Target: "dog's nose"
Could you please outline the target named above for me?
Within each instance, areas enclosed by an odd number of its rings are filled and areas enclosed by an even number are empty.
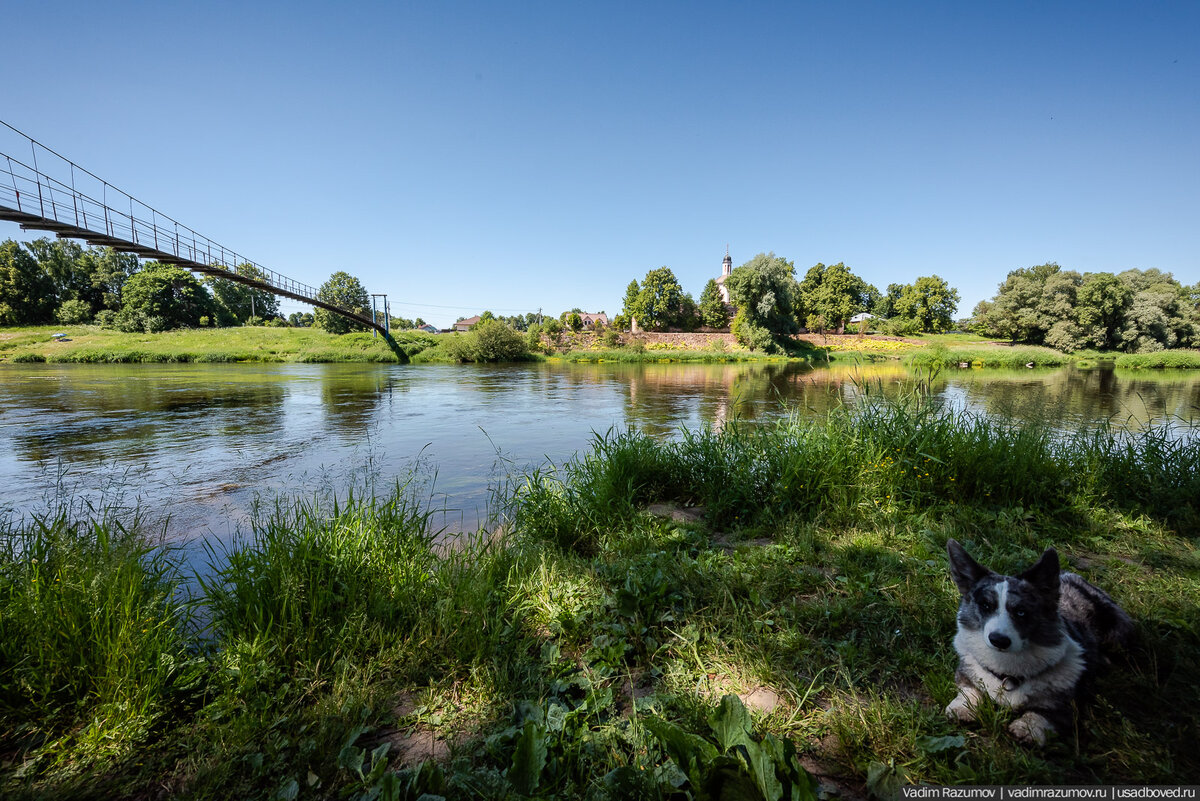
[[[996,632],[989,633],[988,639],[992,646],[1000,650],[1006,650],[1010,646],[1012,642],[1011,638],[1003,634]]]

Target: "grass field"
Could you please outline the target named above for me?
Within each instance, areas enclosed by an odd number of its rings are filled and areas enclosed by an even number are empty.
[[[1128,438],[1107,429],[1064,437],[1040,426],[1012,426],[939,412],[915,398],[763,427],[733,425],[664,442],[635,433],[609,433],[574,461],[515,477],[496,491],[502,524],[491,534],[446,548],[430,529],[428,511],[406,484],[353,495],[295,498],[261,511],[246,539],[220,555],[191,602],[176,590],[184,579],[169,550],[149,545],[132,520],[102,514],[90,521],[58,516],[6,529],[0,554],[0,794],[8,798],[419,798],[813,798],[813,792],[894,798],[901,783],[1194,783],[1200,775],[1200,607],[1200,442],[1153,430]],[[998,570],[1014,571],[1054,544],[1070,567],[1109,591],[1137,620],[1138,641],[1099,682],[1097,698],[1080,709],[1074,731],[1042,748],[1021,747],[1004,730],[1011,714],[988,706],[976,726],[954,725],[940,711],[953,696],[955,590],[946,571],[945,542],[951,535]]]
[[[0,329],[0,361],[15,362],[105,363],[148,362],[172,363],[207,362],[395,362],[396,358],[383,340],[368,333],[357,333],[339,336],[314,328],[239,327],[215,329],[183,329],[154,334],[128,333],[88,325]],[[404,331],[395,335],[398,344],[411,355],[429,347],[436,337]],[[65,333],[67,341],[55,341],[54,333]]]

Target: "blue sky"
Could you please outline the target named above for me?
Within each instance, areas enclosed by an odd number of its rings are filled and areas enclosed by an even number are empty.
[[[0,118],[180,221],[277,271],[314,285],[343,268],[392,300],[393,313],[443,324],[482,311],[619,310],[627,282],[666,264],[694,296],[718,273],[727,243],[736,266],[763,250],[794,260],[799,275],[816,262],[842,262],[880,288],[937,273],[960,290],[962,316],[994,292],[1009,270],[1050,261],[1083,271],[1158,267],[1191,284],[1200,280],[1200,3],[514,3],[336,4],[5,3]],[[0,222],[0,238],[37,236]]]

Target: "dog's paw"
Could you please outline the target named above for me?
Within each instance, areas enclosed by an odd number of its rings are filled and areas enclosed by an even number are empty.
[[[1028,744],[1044,745],[1048,734],[1053,733],[1054,729],[1050,722],[1040,714],[1032,712],[1027,712],[1008,726],[1009,732],[1019,741]]]
[[[945,715],[961,722],[972,722],[977,718],[974,707],[980,696],[977,692],[969,692],[967,688],[963,688],[953,700],[945,709]]]

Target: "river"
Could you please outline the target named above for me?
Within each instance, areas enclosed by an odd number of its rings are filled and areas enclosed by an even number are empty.
[[[333,490],[415,473],[449,531],[474,530],[486,517],[489,493],[509,473],[565,459],[587,447],[594,433],[632,426],[658,437],[740,418],[769,421],[795,409],[819,415],[872,387],[898,393],[913,376],[896,363],[811,369],[796,364],[642,365],[537,363],[499,366],[277,365],[0,365],[0,514],[27,516],[63,503],[139,507],[164,522],[167,537],[177,542],[226,541],[245,521],[255,502],[282,493]],[[1200,418],[1200,375],[1194,372],[1065,370],[949,370],[935,378],[931,390],[948,406],[1021,419],[1047,415],[1070,426],[1107,420],[1122,427]]]

